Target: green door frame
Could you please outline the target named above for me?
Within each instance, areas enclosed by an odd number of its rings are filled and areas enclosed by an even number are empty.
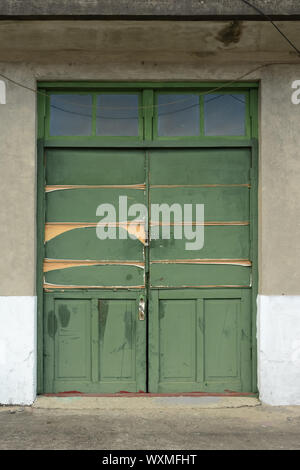
[[[224,147],[248,147],[252,149],[251,190],[250,212],[251,234],[252,289],[252,392],[257,392],[257,353],[256,330],[256,301],[258,290],[258,82],[240,82],[236,83],[216,82],[163,82],[159,83],[142,82],[39,82],[37,97],[37,209],[36,213],[37,243],[36,291],[37,295],[37,394],[43,393],[43,370],[44,356],[43,333],[43,273],[45,206],[44,195],[45,168],[44,161],[44,150],[48,147],[78,147],[143,148],[147,149],[156,148],[187,148],[197,147],[201,148]],[[47,130],[47,109],[48,91],[84,91],[117,90],[140,90],[143,94],[143,115],[144,123],[143,140],[135,138],[83,137],[49,137]],[[180,92],[195,90],[202,93],[214,92],[218,89],[224,91],[241,90],[248,91],[247,114],[250,118],[246,121],[247,133],[246,137],[212,137],[159,139],[153,140],[153,105],[153,91],[158,90]],[[145,127],[145,122],[151,123]]]

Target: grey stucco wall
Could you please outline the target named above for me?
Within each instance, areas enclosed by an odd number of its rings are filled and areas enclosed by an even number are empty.
[[[122,35],[118,30],[110,32],[112,39],[112,53],[94,50],[88,26],[83,26],[80,32],[76,24],[71,26],[74,35],[81,33],[81,50],[74,50],[74,44],[66,34],[65,26],[61,23],[51,25],[42,47],[29,29],[26,43],[22,29],[11,39],[9,52],[0,34],[0,72],[28,86],[35,87],[37,80],[186,80],[190,81],[217,80],[233,80],[256,66],[253,61],[256,46],[259,55],[264,47],[258,47],[261,27],[257,26],[258,36],[247,38],[242,49],[235,46],[223,47],[233,60],[219,61],[220,44],[214,46],[215,54],[207,54],[207,41],[197,54],[190,54],[188,36],[191,32],[187,24],[185,45],[181,51],[166,49],[163,42],[154,41],[156,49],[147,43],[143,44],[138,33],[135,43],[131,37]],[[300,77],[300,64],[271,65],[248,76],[246,80],[260,80],[260,170],[259,203],[259,292],[265,295],[300,295],[300,268],[297,262],[300,256],[300,210],[298,204],[300,193],[299,183],[300,171],[299,155],[300,143],[299,118],[300,106],[291,103],[291,83]],[[0,295],[35,295],[35,261],[36,255],[35,226],[36,174],[36,94],[7,82],[7,105],[0,105],[0,190],[1,210],[0,233],[1,258],[0,269]],[[288,61],[296,60],[279,42],[277,51],[263,52],[265,59],[271,62],[278,61],[278,55]],[[249,63],[245,54],[247,46],[251,53]],[[126,39],[128,43],[126,55],[119,50],[126,48]],[[198,41],[202,38],[199,29]]]
[[[239,0],[146,0],[53,0],[49,1],[39,0],[1,0],[0,11],[0,15],[14,17],[18,16],[27,17],[56,17],[81,16],[90,17],[94,16],[99,17],[149,17],[154,18],[169,17],[200,17],[231,16],[235,15],[250,18],[259,16],[258,12]],[[283,1],[277,0],[268,1],[264,0],[254,0],[253,4],[258,7],[266,13],[274,17],[300,14],[300,7],[298,0],[287,0]]]

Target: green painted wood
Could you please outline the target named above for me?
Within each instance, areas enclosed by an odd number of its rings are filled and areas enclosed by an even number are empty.
[[[150,161],[151,185],[187,185],[238,184],[245,184],[249,183],[249,170],[251,163],[251,152],[249,148],[212,149],[204,149],[200,148],[187,151],[174,149],[158,150],[152,150]]]
[[[43,139],[39,138],[37,145],[38,176],[37,187],[37,203],[36,212],[37,224],[36,228],[37,246],[36,286],[37,304],[37,368],[38,372],[37,385],[37,390],[39,394],[43,389],[43,344],[43,270],[44,248],[44,237],[45,215],[45,204],[43,187],[44,185],[44,164],[43,166],[44,150]]]
[[[37,101],[38,124],[37,135],[37,184],[36,195],[37,199],[36,210],[36,230],[37,250],[36,281],[37,309],[37,392],[41,393],[43,389],[43,367],[44,363],[43,330],[44,326],[43,319],[43,270],[44,248],[44,233],[45,211],[44,186],[45,180],[44,155],[44,137],[45,105],[45,98],[43,94],[37,94]]]
[[[143,261],[144,257],[144,249],[143,245],[139,240],[128,238],[125,240],[113,240],[109,239],[103,240],[99,240],[96,235],[96,227],[82,227],[68,231],[48,241],[45,245],[45,257],[53,259],[80,260],[96,260]],[[117,229],[125,235],[125,230],[121,228]]]
[[[67,286],[80,286],[84,287],[88,286],[103,287],[129,287],[134,286],[136,287],[144,285],[144,269],[141,267],[133,265],[93,265],[89,266],[79,266],[49,271],[45,273],[45,283]]]
[[[250,391],[256,387],[255,373],[251,369],[251,342],[255,347],[255,296],[257,281],[256,209],[257,171],[255,148],[256,142],[247,137],[231,138],[168,139],[161,141],[152,141],[152,117],[149,109],[143,112],[144,140],[99,137],[49,138],[43,142],[47,147],[47,184],[136,184],[146,182],[146,191],[141,200],[151,202],[157,197],[160,202],[172,202],[172,190],[159,188],[149,190],[150,185],[179,184],[245,184],[251,182],[252,188],[225,188],[202,192],[199,197],[209,206],[208,217],[220,215],[225,222],[228,215],[248,215],[251,226],[205,227],[205,234],[210,237],[208,244],[198,253],[187,252],[177,239],[161,247],[167,240],[152,241],[150,251],[145,250],[145,259],[180,259],[232,257],[237,258],[250,258],[253,263],[253,289],[202,289],[179,289],[182,278],[194,281],[200,279],[198,267],[206,279],[249,279],[250,268],[237,266],[151,265],[157,281],[166,276],[179,287],[150,290],[149,321],[149,391],[173,392],[177,391],[221,391],[228,389]],[[56,303],[59,299],[75,302],[88,299],[91,330],[90,334],[91,352],[89,378],[55,379],[55,340],[47,338],[47,323],[45,319],[45,389],[52,391],[64,391],[72,389],[89,392],[102,393],[124,390],[131,391],[146,390],[146,321],[137,321],[127,312],[138,311],[139,290],[125,291],[75,290],[47,294],[46,310],[56,312]],[[93,259],[97,249],[90,235],[93,231],[89,228],[74,230],[57,237],[46,244],[46,257],[63,259]],[[119,345],[113,353],[113,367],[120,370],[120,347],[124,349],[125,364],[120,381],[114,376],[101,381],[101,371],[109,370],[104,358],[109,356],[107,348],[101,355],[100,337],[96,333],[101,320],[95,309],[99,299],[103,299],[115,314],[107,334]],[[47,194],[52,206],[49,221],[94,222],[92,212],[88,212],[88,220],[76,218],[86,212],[83,204],[67,190],[68,196],[59,197]],[[133,244],[113,247],[109,244],[99,250],[97,259],[105,253],[109,259],[140,260],[142,245],[136,241],[136,255]],[[172,317],[174,311],[174,338],[182,331],[188,339],[194,320],[193,352],[183,345],[177,348],[180,353],[177,363],[184,362],[183,368],[178,367],[172,356],[176,341],[168,330]],[[247,129],[251,129],[251,137],[257,137],[256,83],[247,108]],[[209,351],[208,359],[206,336],[210,339],[212,331],[218,332],[222,337],[221,345],[226,354],[219,363],[214,357],[215,351]],[[187,84],[158,84],[147,87],[140,84],[134,88],[143,90],[143,104],[153,102],[153,90],[183,88]],[[79,277],[103,279],[98,273],[98,265],[85,273],[79,268],[67,268],[73,280]],[[199,196],[188,187],[176,192],[181,201],[195,203]],[[97,198],[88,190],[81,199],[92,205]],[[128,337],[134,345],[135,365],[129,358]],[[218,321],[223,318],[231,339],[229,342]],[[161,305],[168,314],[160,327]],[[102,193],[106,203],[117,199],[112,190],[111,199],[107,201],[107,193]],[[160,354],[160,342],[167,356],[169,344],[171,352],[169,357]],[[217,370],[218,376],[207,376],[207,370]],[[239,375],[229,375],[229,368],[241,371]],[[142,148],[158,149],[147,153],[146,160]],[[131,325],[131,336],[125,333],[127,325]],[[189,319],[185,324],[182,313],[186,311]],[[130,375],[135,366],[136,375],[133,382]],[[46,276],[56,276],[59,272],[51,271]],[[170,370],[175,376],[177,367],[178,377],[172,380]],[[68,213],[72,219],[59,219]],[[247,84],[241,85],[241,90],[248,90]],[[195,90],[208,90],[200,87],[196,83]],[[207,311],[213,312],[205,322]],[[98,90],[101,86],[109,88],[107,84],[98,84]],[[138,201],[134,195],[129,203]],[[121,322],[122,314],[128,321]]]
[[[196,298],[196,319],[195,326],[196,336],[195,334],[196,342],[196,348],[195,352],[196,356],[195,361],[196,361],[195,374],[195,379],[197,382],[204,383],[205,377],[205,364],[203,359],[205,356],[205,337],[204,333],[205,329],[204,314],[204,303],[206,299],[202,298]]]
[[[43,367],[42,374],[43,384],[40,393],[48,391],[49,393],[53,393],[54,389],[54,367],[55,361],[54,338],[55,335],[53,334],[57,329],[57,320],[55,314],[55,305],[54,300],[52,296],[48,294],[43,294],[43,362]]]
[[[144,90],[143,93],[143,114],[144,136],[144,140],[152,140],[153,136],[153,106],[152,108],[153,102],[153,90]]]
[[[196,317],[196,302],[193,300],[161,300],[159,306],[159,349],[160,353],[159,382],[177,381],[182,382],[195,382],[196,360],[196,339],[195,335]]]
[[[159,340],[158,342],[159,334],[159,301],[158,297],[159,291],[156,289],[149,289],[148,306],[148,353],[147,357],[148,369],[148,392],[158,391],[159,375]]]
[[[168,300],[188,298],[189,299],[214,299],[217,295],[217,298],[228,299],[233,299],[242,297],[244,298],[248,289],[229,289],[225,288],[221,289],[195,289],[182,289],[156,289],[153,291],[157,291],[159,300]]]
[[[154,333],[150,337],[150,361],[154,361],[158,368],[150,385],[150,392],[190,392],[201,391],[222,393],[227,390],[240,391],[249,391],[249,377],[251,379],[251,362],[248,358],[251,344],[249,291],[245,290],[224,291],[210,290],[178,290],[176,291],[161,291],[157,294],[152,296],[152,302],[156,302],[156,307],[152,307],[153,317],[149,318],[151,323],[150,330]],[[160,335],[156,335],[157,328]]]
[[[207,265],[197,264],[168,264],[156,263],[151,265],[151,278],[150,282],[152,287],[185,287],[218,286],[236,286],[251,287],[251,268],[237,265]]]
[[[251,259],[253,267],[251,302],[252,304],[252,332],[251,330],[252,338],[251,350],[252,356],[251,355],[252,366],[252,391],[257,393],[257,344],[256,340],[257,334],[256,328],[257,308],[257,301],[259,277],[258,262],[258,140],[253,138],[252,157],[251,182],[252,186],[250,203],[251,225]],[[254,135],[257,135],[257,123],[256,118],[254,120]],[[257,107],[257,92],[254,98],[255,103]],[[255,117],[256,117],[258,113],[256,109]]]
[[[189,148],[202,147],[206,148],[235,147],[248,147],[252,145],[251,139],[243,137],[237,137],[234,139],[231,137],[202,137],[198,139],[178,140],[162,140],[156,141],[152,140],[136,141],[129,140],[125,138],[108,138],[95,137],[57,137],[45,138],[45,147],[50,148],[70,148],[74,147],[81,148],[121,148],[125,149],[130,148]]]
[[[144,183],[144,152],[139,150],[117,150],[84,149],[71,148],[67,149],[48,149],[46,153],[46,181],[48,185],[121,185],[140,184]]]
[[[89,222],[96,223],[101,221],[102,217],[96,215],[96,210],[100,204],[111,204],[116,210],[117,220],[120,220],[119,215],[119,196],[126,196],[128,199],[128,205],[144,203],[144,191],[136,189],[121,188],[76,188],[78,189],[57,190],[46,194],[46,222]],[[121,221],[126,221],[124,216]]]
[[[55,329],[51,331],[48,327],[48,333],[54,335],[54,344],[55,366],[54,381],[60,380],[64,381],[71,380],[89,381],[92,379],[91,370],[91,312],[91,304],[89,299],[76,300],[64,299],[55,302]]]
[[[187,204],[204,204],[204,217],[206,222],[245,222],[249,220],[249,189],[246,187],[235,187],[193,188],[181,187],[183,188],[152,188],[150,191],[150,198],[151,204],[161,204],[162,201],[170,206],[177,203],[182,205]],[[151,216],[151,221],[157,223],[158,219],[154,217],[152,209]]]
[[[99,299],[93,298],[90,299],[91,307],[91,356],[92,354],[91,361],[91,365],[92,383],[99,383],[99,376],[100,372],[99,361],[100,344],[99,331]],[[75,300],[76,303],[76,299]]]
[[[256,340],[256,333],[254,338],[253,335],[253,317],[255,311],[253,307],[253,286],[252,289],[244,289],[242,295],[242,300],[240,306],[239,317],[241,332],[239,348],[240,348],[240,355],[241,361],[240,370],[242,385],[244,390],[249,390],[255,393],[257,392],[256,378],[256,371],[253,375],[253,358],[255,363],[253,348]],[[256,332],[256,320],[255,322],[255,334]]]
[[[106,301],[102,299],[99,303],[100,337],[100,377],[102,381],[109,381],[121,380],[134,381],[135,373],[135,340],[136,336],[135,327],[135,323],[136,310],[134,301],[112,300]]]
[[[214,89],[217,87],[245,89],[246,90],[250,88],[259,88],[259,83],[254,81],[244,82],[237,82],[233,83],[226,81],[198,82],[194,81],[190,82],[185,81],[177,82],[172,81],[158,82],[141,81],[133,82],[115,81],[117,82],[105,81],[96,82],[84,81],[38,81],[38,87],[56,90],[59,89],[63,91],[67,89],[71,89],[76,90],[81,89],[85,89],[89,90],[94,89],[106,89],[104,88],[113,89],[115,88],[120,89],[133,88],[142,90],[150,88],[151,89],[178,88],[191,89],[203,89],[207,90]]]
[[[149,331],[159,331],[158,340],[153,333],[149,338],[150,364],[153,360],[158,369],[150,383],[150,391],[155,392],[211,391],[222,392],[226,390],[251,391],[251,322],[251,302],[249,297],[250,289],[234,290],[233,298],[225,295],[223,289],[212,288],[209,295],[205,298],[205,290],[191,288],[198,286],[251,286],[251,268],[237,265],[153,263],[149,265],[152,289],[163,287],[158,292],[159,300],[149,297],[158,305],[151,308],[157,318],[150,317]],[[235,185],[250,184],[252,157],[251,148],[232,148],[219,149],[177,150],[171,149],[150,151],[150,201],[155,202],[205,204],[205,222],[215,221],[226,222],[251,220],[250,208],[251,189]],[[171,260],[204,258],[221,259],[250,259],[250,225],[205,226],[204,249],[196,251],[186,251],[184,240],[175,240],[172,226],[170,240],[151,240],[150,251],[151,260]],[[165,291],[169,287],[175,290],[185,286],[191,289]],[[206,188],[199,185],[225,185]],[[163,292],[167,292],[167,298],[163,300]],[[151,187],[169,185],[174,187]]]
[[[71,292],[67,295],[45,294],[45,392],[52,393],[74,390],[90,393],[111,393],[123,391],[134,392],[146,390],[146,332],[145,321],[138,321],[137,309],[139,293],[124,293],[122,298],[119,291],[115,297],[108,292],[90,294],[86,292],[76,293]]]
[[[202,259],[242,259],[247,260],[250,256],[250,226],[204,226],[204,245],[202,249],[193,251],[185,249],[186,239],[178,240],[174,238],[174,227],[170,227],[170,240],[160,238],[156,240],[151,240],[150,248],[151,261],[160,260],[193,259],[197,258]],[[47,245],[46,250],[47,253]]]
[[[205,381],[211,381],[220,379],[237,377],[240,373],[239,368],[240,365],[238,359],[240,357],[238,333],[239,327],[240,305],[240,300],[232,299],[209,299],[204,301],[204,317],[205,339],[204,359]]]

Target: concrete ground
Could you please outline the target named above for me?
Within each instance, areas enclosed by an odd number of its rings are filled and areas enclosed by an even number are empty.
[[[300,407],[271,407],[262,405],[254,398],[183,397],[129,398],[52,398],[41,397],[33,407],[0,407],[0,449],[93,449],[116,450],[135,449],[154,450],[167,449],[171,450],[234,449],[300,449]]]

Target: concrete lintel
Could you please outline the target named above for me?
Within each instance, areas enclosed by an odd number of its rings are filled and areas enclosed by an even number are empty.
[[[0,0],[0,19],[109,19],[121,19],[125,20],[137,19],[152,20],[167,19],[180,20],[239,19],[252,20],[265,19],[255,10],[239,0],[164,0],[49,0]],[[276,0],[269,2],[262,0],[252,0],[253,4],[273,19],[290,20],[300,19],[300,5],[299,0]]]

